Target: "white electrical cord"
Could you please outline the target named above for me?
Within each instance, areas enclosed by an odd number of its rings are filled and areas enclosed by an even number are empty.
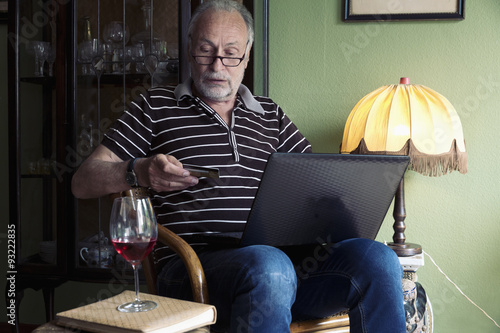
[[[490,316],[480,307],[474,302],[464,293],[462,291],[458,286],[458,285],[451,280],[442,270],[436,263],[432,257],[427,253],[424,250],[423,252],[431,261],[436,267],[439,271],[456,289],[471,303],[477,308],[499,328],[500,328],[499,324]]]

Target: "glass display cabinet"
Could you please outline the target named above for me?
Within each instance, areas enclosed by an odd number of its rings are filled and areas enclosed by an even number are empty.
[[[73,29],[70,52],[73,56],[69,58],[71,71],[68,80],[73,88],[69,93],[68,109],[73,111],[67,116],[72,124],[67,142],[72,156],[70,169],[74,169],[97,147],[106,131],[113,122],[142,91],[154,86],[177,85],[183,78],[182,70],[186,68],[184,59],[179,59],[179,34],[185,35],[187,20],[178,19],[183,15],[189,18],[190,2],[174,0],[135,0],[131,1],[113,0],[93,1],[94,6],[89,6],[89,1],[75,1],[72,9]],[[71,259],[81,276],[93,275],[93,270],[108,269],[122,270],[128,266],[116,253],[108,239],[109,232],[110,198],[106,197],[92,200],[76,200],[73,207],[74,229],[74,244],[68,244],[77,250]]]
[[[176,85],[189,76],[185,51],[188,22],[192,11],[201,1],[177,0],[9,0],[8,62],[9,98],[9,200],[10,215],[9,228],[15,231],[15,251],[10,269],[16,276],[16,300],[17,314],[24,289],[44,290],[47,320],[53,319],[53,289],[68,280],[95,282],[108,282],[112,277],[133,280],[131,271],[109,242],[109,220],[111,199],[106,197],[89,200],[76,200],[71,193],[71,177],[80,164],[96,147],[109,126],[143,90],[160,85]],[[253,89],[253,64],[249,66],[244,83]],[[254,1],[243,1],[249,10],[254,11]]]

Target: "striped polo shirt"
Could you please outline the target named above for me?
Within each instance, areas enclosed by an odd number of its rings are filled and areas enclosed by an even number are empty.
[[[195,242],[196,235],[207,233],[238,232],[243,230],[266,163],[270,154],[274,152],[311,152],[311,146],[278,105],[268,98],[252,96],[248,88],[243,85],[239,87],[237,98],[229,126],[208,104],[192,94],[191,88],[192,80],[174,87],[151,88],[129,107],[105,135],[102,143],[123,160],[160,154],[167,154],[176,157],[182,164],[218,168],[220,172],[220,179],[200,177],[198,185],[179,191],[159,193],[152,193],[152,201],[159,222],[188,241],[192,246],[201,245]]]

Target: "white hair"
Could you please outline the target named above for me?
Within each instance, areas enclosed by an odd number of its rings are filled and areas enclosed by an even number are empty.
[[[203,2],[200,6],[197,7],[192,16],[188,28],[188,35],[189,43],[191,43],[191,39],[193,30],[197,23],[201,14],[209,10],[220,11],[224,11],[231,12],[235,11],[239,13],[243,19],[245,23],[247,29],[249,46],[253,45],[254,37],[254,24],[253,19],[251,14],[245,6],[236,1],[232,0],[211,0]]]

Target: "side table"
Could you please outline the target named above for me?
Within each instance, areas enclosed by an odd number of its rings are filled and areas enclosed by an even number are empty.
[[[432,307],[429,298],[428,298],[422,285],[418,282],[417,271],[420,267],[424,266],[424,253],[406,257],[399,257],[399,261],[403,268],[403,287],[405,308],[407,327],[407,333],[433,333],[433,318]]]
[[[67,281],[63,278],[54,278],[45,276],[27,275],[19,272],[16,276],[15,305],[15,325],[13,325],[11,331],[14,333],[19,333],[19,312],[20,304],[24,296],[24,290],[27,289],[42,290],[45,306],[46,321],[54,320],[54,294],[55,288]],[[9,286],[7,283],[6,288],[6,297],[7,307],[9,304],[10,298],[8,294],[9,290]]]

